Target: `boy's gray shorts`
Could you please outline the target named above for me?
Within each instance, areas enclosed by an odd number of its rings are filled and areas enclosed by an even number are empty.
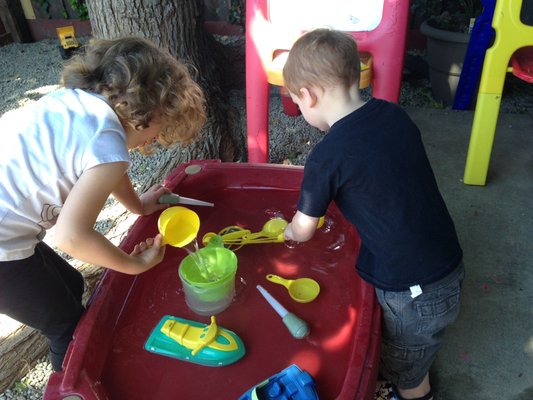
[[[400,292],[386,291],[376,288],[377,297],[382,309],[382,343],[380,372],[388,380],[398,387],[404,389],[414,388],[420,384],[432,364],[441,345],[446,327],[454,322],[459,313],[461,288],[464,277],[464,265],[462,261],[455,270],[447,276],[439,281],[422,287],[422,293],[415,298],[411,298],[411,291],[404,291]]]

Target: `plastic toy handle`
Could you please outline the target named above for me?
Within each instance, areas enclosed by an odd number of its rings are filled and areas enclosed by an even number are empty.
[[[283,319],[284,323],[292,335],[294,337],[298,339],[302,339],[309,335],[310,330],[308,324],[304,321],[292,313],[288,313]]]
[[[163,204],[171,204],[176,205],[180,204],[180,196],[175,194],[164,194],[160,196],[158,200],[158,203]]]
[[[192,354],[194,356],[202,349],[211,343],[216,337],[218,333],[218,325],[217,327],[215,316],[211,316],[211,324],[204,329],[200,339],[196,347],[193,349]]]
[[[183,204],[190,205],[203,206],[214,207],[214,203],[199,200],[185,197],[176,194],[170,193],[168,194],[164,194],[159,197],[158,202],[162,204],[169,204],[176,205]]]
[[[243,238],[245,236],[251,233],[251,231],[237,226],[229,226],[231,227],[227,227],[222,231],[218,234],[224,238],[224,240],[239,240]]]
[[[271,234],[267,234],[261,232],[249,235],[245,235],[242,239],[243,244],[251,244],[272,243],[279,243],[284,242],[284,238],[283,233],[276,235]]]
[[[244,235],[242,239],[244,244],[271,243],[278,243],[284,241],[284,236],[283,234],[288,222],[282,218],[277,217],[271,219],[265,223],[261,231],[255,233],[251,233]]]
[[[257,285],[256,287],[271,306],[278,314],[281,318],[284,318],[288,313],[288,312],[270,293],[260,285]]]
[[[306,337],[310,331],[308,324],[304,321],[288,311],[260,285],[256,285],[257,288],[268,302],[281,317],[285,325],[288,329],[292,336],[297,339],[301,339]]]
[[[283,286],[288,289],[289,289],[292,282],[294,282],[294,280],[291,280],[283,278],[277,275],[272,274],[268,274],[265,278],[271,282],[282,285]]]

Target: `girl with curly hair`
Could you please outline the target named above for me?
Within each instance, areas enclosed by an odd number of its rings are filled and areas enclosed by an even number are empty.
[[[55,246],[76,259],[128,274],[139,274],[157,265],[163,258],[164,248],[160,234],[137,244],[131,254],[127,254],[94,229],[96,220],[110,193],[132,213],[147,215],[166,207],[158,203],[158,198],[169,190],[160,185],[155,185],[142,195],[137,195],[127,173],[130,163],[129,150],[138,149],[145,154],[150,154],[156,141],[165,146],[190,143],[196,138],[206,119],[203,92],[191,77],[187,66],[147,40],[131,37],[112,40],[92,40],[84,53],[75,56],[62,72],[62,88],[21,109],[5,114],[0,120],[2,136],[0,177],[0,312],[41,331],[48,339],[53,370],[61,370],[63,359],[75,328],[84,310],[82,299],[84,284],[82,275],[42,241],[46,230],[55,225]]]

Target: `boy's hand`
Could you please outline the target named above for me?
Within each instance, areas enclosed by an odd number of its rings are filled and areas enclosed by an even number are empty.
[[[299,211],[297,211],[292,220],[285,229],[284,234],[285,239],[300,242],[304,242],[312,238],[319,224],[319,218],[308,216],[304,214]]]
[[[294,236],[292,230],[292,223],[289,223],[286,227],[284,233],[284,237],[286,240],[290,240],[295,241]]]
[[[144,193],[140,197],[142,208],[142,215],[148,215],[160,210],[168,208],[170,206],[167,204],[161,204],[157,202],[162,195],[172,192],[164,186],[159,184],[156,184],[151,187]]]
[[[165,251],[165,246],[162,246],[162,236],[159,234],[153,238],[149,238],[145,241],[140,243],[136,245],[130,255],[136,257],[146,267],[145,270],[149,269],[160,263],[163,259]]]

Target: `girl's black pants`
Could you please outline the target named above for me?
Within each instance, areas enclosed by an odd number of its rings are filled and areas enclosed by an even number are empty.
[[[57,372],[61,370],[64,357],[77,324],[84,310],[82,303],[82,297],[84,289],[83,275],[42,241],[36,247],[34,255],[26,259],[0,262],[0,313],[5,314],[16,320],[40,331],[49,341],[49,353],[53,369]]]

